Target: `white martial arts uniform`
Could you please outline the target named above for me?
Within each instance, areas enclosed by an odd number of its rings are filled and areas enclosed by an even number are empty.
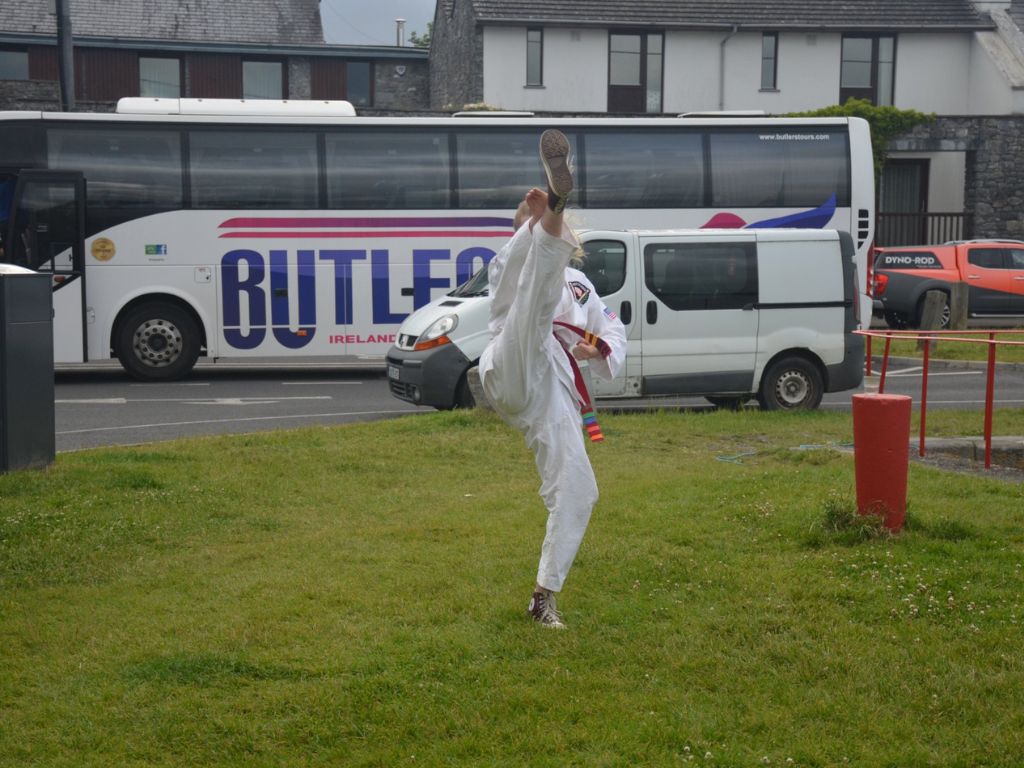
[[[482,387],[500,415],[512,426],[521,431],[534,455],[542,483],[539,491],[549,513],[536,584],[553,591],[560,591],[581,542],[599,492],[583,439],[580,408],[572,367],[566,352],[582,340],[576,334],[551,324],[557,319],[601,336],[611,349],[610,355],[589,360],[591,371],[602,378],[614,378],[624,363],[626,343],[623,324],[607,309],[584,274],[567,266],[578,245],[568,228],[561,239],[546,233],[539,222],[531,229],[527,221],[490,262],[488,274],[491,300],[490,330],[493,338],[481,356],[479,367]],[[556,339],[555,328],[566,348]]]

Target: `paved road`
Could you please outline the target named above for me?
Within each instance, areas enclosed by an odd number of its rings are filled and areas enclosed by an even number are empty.
[[[319,424],[341,424],[429,412],[393,398],[379,367],[280,366],[275,368],[218,364],[202,366],[187,381],[163,384],[137,383],[127,378],[115,363],[97,366],[59,368],[56,395],[57,451],[66,451],[99,446],[145,443],[185,436],[244,433]],[[938,368],[929,377],[929,407],[982,410],[984,403],[985,381],[984,371]],[[892,365],[887,374],[886,392],[911,395],[918,407],[921,379],[918,365],[900,363]],[[1024,407],[1024,370],[1001,370],[996,379],[996,406]],[[654,407],[711,408],[703,398],[659,398],[650,400],[602,401],[602,408],[640,409]],[[826,395],[822,407],[831,410],[849,410],[852,391]],[[867,380],[862,391],[876,391],[877,376]]]
[[[58,452],[101,446],[145,443],[187,436],[241,433],[382,419],[415,413],[418,409],[391,396],[381,368],[319,367],[256,368],[245,366],[202,366],[186,381],[167,383],[141,383],[130,380],[117,365],[60,368],[56,378],[56,443]]]

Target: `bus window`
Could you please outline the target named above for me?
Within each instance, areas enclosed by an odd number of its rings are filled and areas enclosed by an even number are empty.
[[[242,209],[314,209],[318,207],[318,166],[315,134],[306,132],[266,131],[213,131],[195,130],[190,132],[190,165],[192,205],[197,208]]]
[[[447,133],[401,133],[376,130],[329,133],[326,137],[326,163],[328,207],[334,209],[438,209],[450,207],[450,180]]]
[[[49,168],[55,170],[82,171],[87,181],[89,208],[171,209],[182,207],[182,189],[180,134],[176,131],[143,129],[136,127],[108,127],[104,128],[52,128],[47,135]]]
[[[716,207],[817,207],[834,195],[838,206],[845,207],[850,205],[849,180],[850,176],[848,136],[845,132],[823,128],[805,129],[784,125],[755,131],[712,132],[710,136],[710,151],[712,203]]]
[[[0,168],[16,169],[21,168],[37,168],[42,166],[40,154],[37,148],[38,138],[42,135],[38,128],[38,122],[22,121],[14,121],[7,123],[0,123]]]
[[[703,151],[701,133],[687,132],[661,133],[646,131],[595,131],[586,135],[586,194],[587,208],[659,208],[702,207],[704,198]]]
[[[526,192],[543,178],[543,171],[539,161],[537,148],[541,129],[515,132],[506,131],[468,132],[457,135],[458,194],[459,207],[471,209],[495,208],[509,210],[516,208]],[[573,136],[569,141],[574,145]]]

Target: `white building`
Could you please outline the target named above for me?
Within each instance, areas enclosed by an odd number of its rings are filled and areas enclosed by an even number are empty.
[[[944,116],[1024,116],[1024,0],[819,0],[815,4],[794,0],[721,0],[715,3],[649,0],[613,4],[605,0],[438,0],[431,53],[431,99],[434,109],[456,109],[479,101],[500,109],[563,113],[677,114],[695,111],[762,110],[771,114],[805,111],[845,102],[848,97]],[[964,212],[970,142],[934,141],[909,145],[911,150],[892,153],[880,188],[881,210]]]

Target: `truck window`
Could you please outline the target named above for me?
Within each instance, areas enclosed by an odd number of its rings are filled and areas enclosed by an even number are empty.
[[[968,262],[972,265],[986,269],[1001,269],[1005,268],[1002,249],[982,248],[973,248],[968,253]]]

